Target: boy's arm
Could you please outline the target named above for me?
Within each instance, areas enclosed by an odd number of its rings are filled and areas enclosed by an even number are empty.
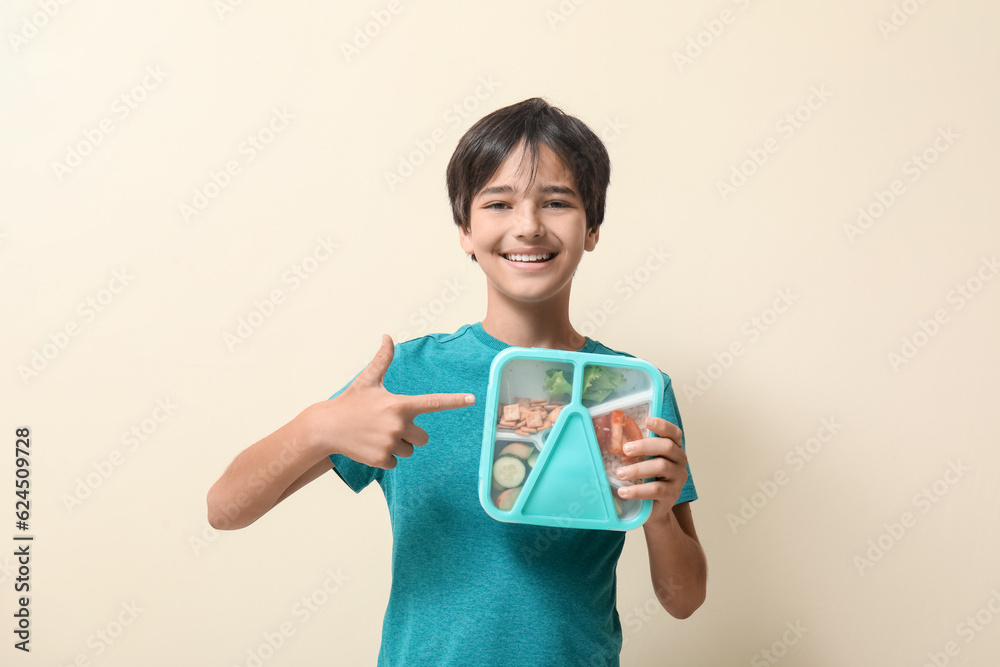
[[[331,460],[319,452],[313,442],[307,409],[288,423],[239,454],[209,491],[207,498],[209,523],[216,529],[238,529],[250,525],[287,496],[332,468]]]
[[[650,564],[650,572],[653,588],[660,603],[673,617],[681,619],[689,617],[703,602],[706,596],[707,580],[707,560],[696,534],[689,501],[673,505],[672,511],[660,519],[643,524]]]
[[[275,505],[296,491],[335,467],[329,457],[325,457],[318,462],[295,480],[278,498],[275,502]]]
[[[624,444],[624,453],[631,457],[653,457],[621,468],[619,474],[620,479],[654,480],[620,488],[619,495],[624,498],[653,499],[653,506],[650,516],[643,525],[649,557],[651,579],[655,593],[662,606],[675,618],[687,618],[702,604],[706,596],[707,578],[707,561],[696,533],[689,502],[677,503],[688,476],[686,455],[681,444],[683,436],[681,429],[665,419],[649,416],[645,424],[648,429],[661,437],[638,440]]]
[[[238,529],[251,524],[289,495],[333,467],[328,455],[340,454],[366,465],[387,469],[395,468],[398,458],[412,455],[415,447],[428,443],[428,434],[412,422],[421,413],[468,406],[474,403],[475,397],[470,394],[395,395],[387,391],[383,384],[384,376],[394,357],[393,339],[384,334],[380,349],[374,358],[343,392],[328,400],[313,404],[285,425],[239,454],[209,491],[207,497],[209,524],[218,529]]]

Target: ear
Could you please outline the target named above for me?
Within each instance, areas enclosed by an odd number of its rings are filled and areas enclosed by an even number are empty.
[[[459,226],[458,228],[460,245],[465,253],[469,255],[473,255],[474,250],[470,234],[467,230]]]
[[[599,239],[600,226],[595,226],[592,230],[588,231],[585,241],[585,251],[593,251],[595,248]]]

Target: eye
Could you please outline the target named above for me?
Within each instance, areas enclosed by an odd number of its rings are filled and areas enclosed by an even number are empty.
[[[501,202],[491,202],[483,207],[484,209],[501,210],[504,208],[509,208],[508,204]]]
[[[572,204],[559,200],[547,202],[546,206],[549,206],[557,208],[572,208]]]

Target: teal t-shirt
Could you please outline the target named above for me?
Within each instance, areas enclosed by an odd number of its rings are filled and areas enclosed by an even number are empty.
[[[418,415],[414,423],[429,432],[429,442],[389,470],[366,466],[339,454],[330,457],[339,476],[357,493],[373,481],[380,484],[387,502],[392,528],[392,584],[384,618],[378,665],[416,667],[529,665],[533,667],[618,666],[623,634],[616,606],[616,566],[625,541],[625,532],[533,526],[496,521],[482,508],[477,491],[489,369],[494,356],[509,345],[487,334],[480,323],[461,326],[454,334],[432,334],[396,345],[393,360],[383,379],[386,390],[398,394],[472,392],[478,401],[473,406]],[[665,375],[662,417],[683,428],[669,377]],[[579,352],[629,356],[588,338]],[[690,473],[678,503],[698,498]],[[648,579],[648,570],[635,575]]]

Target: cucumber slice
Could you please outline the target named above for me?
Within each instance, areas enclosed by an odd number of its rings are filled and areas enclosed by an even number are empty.
[[[539,455],[540,454],[536,451],[528,458],[528,462],[529,466],[534,467],[538,459]]]
[[[513,507],[523,487],[519,486],[517,487],[508,489],[499,495],[496,502],[497,508],[503,511],[510,511]]]
[[[521,458],[510,455],[504,455],[495,460],[493,466],[493,480],[499,485],[508,489],[521,485],[524,481],[527,471],[525,463]]]

